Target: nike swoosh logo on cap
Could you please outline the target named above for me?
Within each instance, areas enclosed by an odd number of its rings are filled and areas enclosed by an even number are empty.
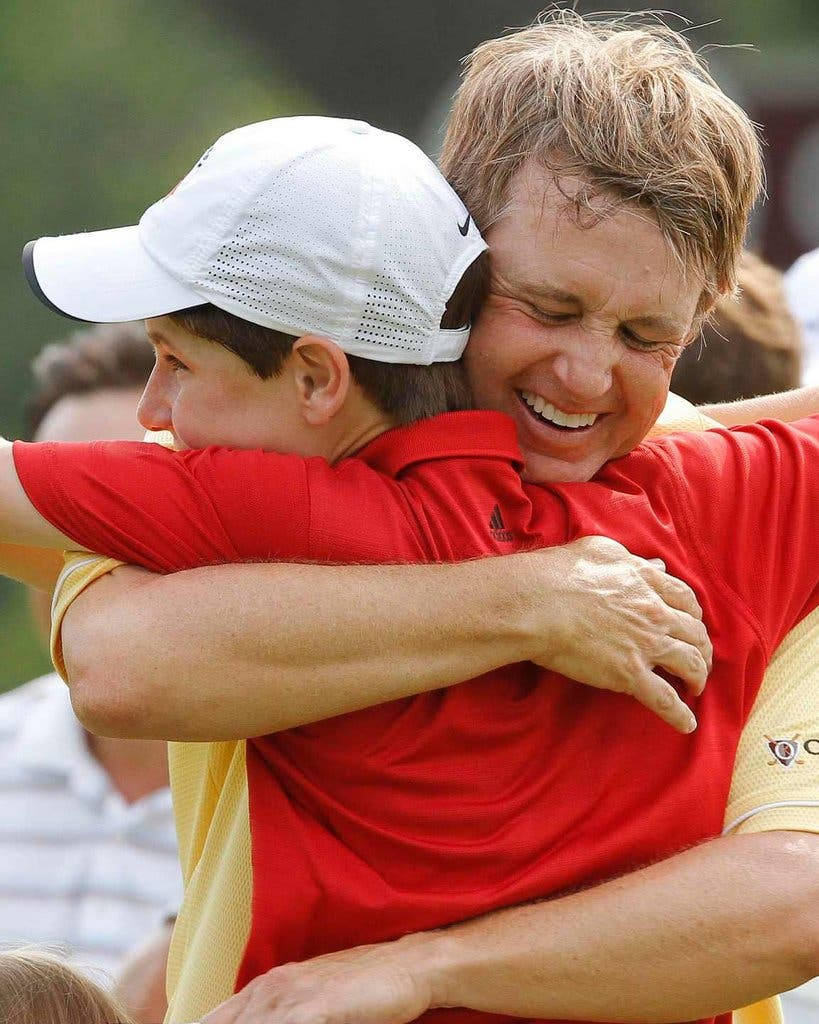
[[[468,214],[463,224],[464,225],[458,224],[458,228],[461,235],[465,237],[468,233],[471,219],[471,215]]]

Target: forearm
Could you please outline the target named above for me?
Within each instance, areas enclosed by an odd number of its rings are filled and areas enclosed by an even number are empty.
[[[434,1006],[457,1006],[523,1017],[648,1022],[690,1020],[733,1009],[800,984],[819,971],[819,928],[815,913],[819,875],[819,838],[800,833],[772,833],[716,840],[628,876],[567,897],[504,911],[436,933],[413,936],[396,944],[397,960],[427,979]]]
[[[63,651],[70,680],[86,693],[75,691],[75,706],[86,707],[86,723],[106,733],[192,740],[246,737],[276,731],[458,682],[528,655],[523,575],[516,586],[512,564],[492,575],[474,562],[456,565],[331,567],[292,565],[221,566],[159,577],[126,568],[96,582],[72,604],[62,626]],[[110,691],[110,679],[123,679],[124,690],[108,722],[93,721],[96,693]],[[118,585],[117,575],[130,574],[134,582],[128,593],[109,598]]]
[[[777,419],[788,422],[819,414],[819,387],[810,387],[728,403],[699,407],[699,412],[729,427],[749,424],[765,419]]]
[[[693,591],[609,539],[589,537],[557,548],[449,565],[356,566],[270,565],[218,566],[160,577],[126,566],[90,585],[70,606],[63,622],[62,647],[76,709],[91,730],[111,735],[206,740],[262,735],[460,682],[506,664],[528,659],[587,684],[629,693],[676,728],[688,731],[692,714],[671,685],[653,670],[658,665],[682,679],[697,694],[704,685],[712,652]]]

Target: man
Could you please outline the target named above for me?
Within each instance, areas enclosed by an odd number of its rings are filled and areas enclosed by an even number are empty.
[[[676,856],[657,868],[632,874],[625,882],[602,885],[576,897],[564,898],[453,931],[447,944],[448,960],[458,948],[475,963],[492,948],[494,960],[485,960],[480,974],[487,1006],[493,997],[498,1010],[514,1012],[514,1000],[521,996],[521,977],[529,987],[573,992],[588,1019],[610,1019],[620,1013],[633,1019],[683,1019],[735,1004],[783,986],[804,967],[804,957],[813,960],[815,947],[813,941],[804,946],[805,919],[800,916],[803,903],[808,903],[815,872],[810,857],[810,839],[794,842],[788,835],[709,843],[692,852]],[[578,189],[569,193],[573,202],[598,223],[569,239],[578,251],[571,261],[584,294],[577,290],[577,282],[550,281],[555,286],[548,298],[556,304],[543,310],[530,296],[509,291],[504,265],[515,271],[514,242],[504,236],[504,217],[488,231],[490,245],[498,247],[494,257],[495,297],[491,318],[477,324],[478,332],[483,322],[487,344],[474,350],[471,362],[473,384],[486,374],[488,388],[498,394],[485,399],[512,412],[526,433],[523,446],[532,453],[534,476],[538,465],[559,468],[571,475],[574,465],[588,473],[639,433],[639,424],[651,419],[642,406],[621,402],[615,371],[627,354],[643,349],[652,356],[641,379],[656,413],[674,356],[666,357],[680,340],[674,328],[683,324],[657,314],[665,307],[674,308],[675,296],[657,299],[658,292],[630,294],[618,268],[630,261],[636,219],[628,217],[629,208],[607,218]],[[304,600],[313,592],[316,578],[309,569],[290,571],[287,584],[279,569],[243,569],[241,577],[228,570],[205,574],[209,580],[218,579],[218,615],[204,628],[178,614],[190,598],[186,588],[197,584],[187,575],[155,589],[146,597],[152,584],[140,584],[129,593],[131,607],[141,606],[141,628],[161,628],[162,614],[157,614],[162,596],[173,592],[176,615],[172,633],[201,643],[176,655],[168,651],[176,680],[184,680],[193,665],[197,673],[200,656],[222,664],[226,656],[222,646],[206,636],[223,619],[231,588],[243,594],[243,620],[247,639],[231,636],[231,682],[238,687],[248,681],[248,693],[278,684],[289,669],[295,683],[303,669],[298,663],[298,645],[289,646],[280,634],[281,622],[271,631],[270,610],[287,586]],[[447,646],[447,658],[462,657],[469,662],[471,675],[476,665],[477,615],[464,603],[471,588],[493,584],[486,565],[438,575],[448,583],[461,581],[452,606],[446,602],[452,596],[430,589],[431,569],[425,578],[406,570],[398,575],[383,570],[368,577],[355,570],[336,577],[343,581],[342,606],[360,599],[367,614],[359,620],[365,631],[369,620],[372,638],[358,632],[356,642],[364,642],[356,675],[379,659],[379,648],[395,650],[422,664],[421,651],[429,647],[430,637]],[[580,60],[584,74],[590,74],[601,60],[620,61],[621,81],[647,64],[647,75],[685,83],[688,97],[702,91],[713,97],[709,83],[681,42],[675,42],[687,72],[654,40],[615,31],[609,44],[603,31],[597,34],[606,51],[592,45],[579,52],[577,47],[566,46],[567,64],[558,75],[539,74],[539,66],[528,81],[520,80],[534,66],[526,48],[533,45],[532,35],[520,34],[478,53],[491,79],[494,72],[494,98],[498,116],[519,111],[544,120],[542,108],[549,96],[531,96],[538,84],[545,81],[544,92],[566,79],[566,97],[596,96],[582,112],[586,123],[606,117],[606,127],[597,134],[587,129],[557,140],[574,147],[585,173],[600,162],[581,159],[585,143],[610,137],[608,121],[619,108],[600,102],[599,94],[587,93],[571,78],[573,63]],[[432,973],[423,964],[442,963],[440,944],[412,941],[279,973],[269,984],[282,984],[293,1006],[312,1007],[329,1019],[338,1012],[365,1019],[357,1000],[364,994],[386,1000],[372,1019],[385,1019],[397,1010],[387,1001],[384,976],[401,984],[390,984],[390,995],[399,1000],[408,993],[413,1007],[430,1005]],[[563,335],[542,359],[547,384],[523,378],[528,365],[538,369],[535,355],[530,364],[495,366],[487,332],[490,325],[524,324],[537,342],[537,330],[531,325],[539,324],[545,341]],[[116,579],[104,580],[88,592],[67,618],[64,641],[77,648],[74,659],[80,678],[85,671],[91,681],[98,667],[86,664],[78,638],[94,636],[94,589],[99,600],[113,599],[117,585]],[[533,214],[547,196],[551,180],[531,181],[520,176],[515,183],[535,195],[531,205],[520,194],[510,216],[524,219],[516,225],[517,236],[531,241],[541,260],[544,239],[538,239],[538,219]],[[463,139],[463,153],[453,150],[453,161],[476,147],[481,138],[499,140],[517,154],[523,136],[528,143],[532,132],[488,131],[484,115],[476,113],[492,98],[492,89],[475,99],[472,137]],[[480,220],[497,216],[509,195],[505,188],[496,188],[497,208],[467,197]],[[427,614],[432,601],[439,624],[432,633],[418,629],[426,614],[419,613],[412,601],[424,602]],[[731,186],[735,183],[723,180],[720,195],[721,215],[736,208]],[[737,116],[724,98],[702,107],[704,115]],[[543,227],[547,248],[563,236],[566,225],[553,220]],[[434,993],[456,1003],[470,987],[475,995],[475,975],[469,975],[464,987]],[[254,592],[253,574],[257,580],[277,579],[275,596]],[[684,161],[659,163],[669,174],[685,174],[685,168],[700,166]],[[156,662],[146,665],[143,659],[140,685],[149,685],[157,676]],[[638,230],[642,274],[653,245]],[[635,191],[642,199],[649,168],[637,167]],[[197,590],[196,615],[208,616],[207,590]],[[553,428],[546,423],[531,426],[521,402],[542,419],[558,421]],[[735,154],[734,169],[754,163],[755,156],[747,151]],[[730,285],[730,275],[714,274],[712,294]],[[592,291],[593,281],[583,277],[584,265],[609,287]],[[513,939],[524,923],[528,949],[519,952]],[[595,443],[585,447],[566,430],[589,430],[584,439]],[[680,178],[670,181],[668,194],[687,193]],[[598,252],[613,252],[614,264],[596,263]],[[125,647],[133,655],[125,622],[118,624]],[[578,415],[594,419],[586,428],[564,417]],[[498,161],[475,155],[474,165],[501,166]],[[260,675],[265,659],[279,658],[271,673]],[[702,934],[707,922],[707,942],[692,945],[691,934]],[[266,640],[254,645],[253,616]],[[788,816],[768,818],[769,827],[782,827]],[[264,998],[263,985],[255,985],[248,998]],[[704,884],[706,877],[719,882],[711,894]],[[625,69],[622,62],[635,54],[640,58]],[[774,906],[768,897],[772,885],[778,890]],[[271,729],[294,723],[280,717]],[[705,920],[696,901],[706,900]],[[659,270],[654,264],[652,282],[657,287]],[[508,102],[518,88],[521,103]],[[333,629],[337,629],[339,607],[334,608]],[[753,876],[764,867],[764,884]],[[646,95],[656,95],[643,78]],[[463,124],[469,126],[469,107],[465,110]],[[487,73],[477,75],[486,89]],[[560,277],[560,266],[547,268]],[[633,979],[639,975],[643,984],[635,987]],[[771,914],[775,911],[776,925],[771,929]],[[518,81],[512,81],[517,59]],[[394,637],[390,623],[399,624]],[[599,1003],[589,1005],[596,993]],[[440,622],[445,624],[445,635],[440,632]],[[601,241],[610,248],[597,249]],[[384,675],[383,660],[377,670]]]
[[[60,944],[79,965],[115,974],[128,950],[160,926],[182,897],[169,788],[166,744],[156,740],[122,740],[96,736],[83,729],[72,711],[68,690],[55,673],[31,682],[0,698],[0,819],[4,824],[0,840],[0,937],[4,943]],[[98,438],[135,439],[141,435],[134,411],[152,365],[152,353],[141,325],[125,324],[78,333],[66,342],[49,345],[33,363],[35,389],[29,404],[30,429],[35,439],[79,442]],[[146,1006],[146,990],[134,988],[130,1005],[141,1021],[154,1018],[166,1008],[158,1001]],[[50,621],[50,594],[31,591],[32,612],[47,637]]]

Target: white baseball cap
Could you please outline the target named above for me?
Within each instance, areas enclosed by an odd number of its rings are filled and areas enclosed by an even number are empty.
[[[173,190],[146,211],[137,226],[40,239],[27,244],[22,257],[29,285],[44,303],[61,314],[84,321],[115,322],[151,318],[209,302],[247,321],[295,335],[314,334],[330,338],[348,353],[383,362],[427,364],[461,357],[470,329],[444,330],[440,326],[446,303],[466,269],[487,247],[464,205],[426,155],[408,140],[358,121],[320,117],[295,117],[270,120],[236,129],[222,136]]]

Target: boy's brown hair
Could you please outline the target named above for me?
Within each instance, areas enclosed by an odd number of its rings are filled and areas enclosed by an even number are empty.
[[[100,987],[54,955],[38,950],[20,949],[0,952],[0,1020],[5,1024],[134,1024],[133,1020],[119,1004]]]
[[[352,376],[372,402],[398,426],[443,413],[472,408],[471,395],[462,361],[433,363],[428,365],[386,363],[347,354]],[[279,373],[296,340],[295,336],[248,322],[208,303],[173,313],[169,318],[193,335],[216,343],[237,355],[260,377],[264,379]],[[473,323],[488,289],[488,263],[485,251],[468,267],[447,303],[440,327],[454,329]]]
[[[682,265],[704,279],[703,307],[733,288],[748,217],[762,185],[761,149],[754,127],[745,113],[720,89],[686,39],[651,16],[584,17],[569,9],[547,12],[531,27],[479,45],[465,61],[465,72],[448,124],[441,157],[441,170],[465,202],[482,232],[503,216],[512,179],[528,160],[560,178],[565,174],[580,178],[586,185],[572,201],[580,218],[595,221],[592,199],[609,196],[616,203],[631,202],[650,211]]]

